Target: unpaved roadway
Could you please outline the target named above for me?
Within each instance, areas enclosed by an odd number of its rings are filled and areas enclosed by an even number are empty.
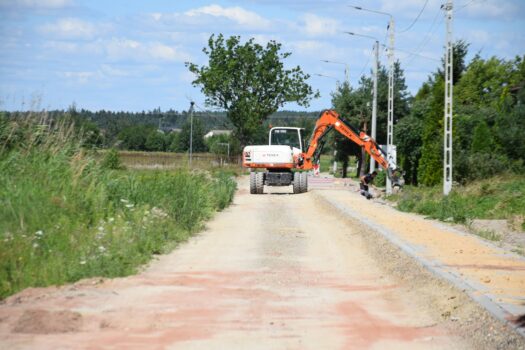
[[[108,280],[90,279],[72,285],[55,288],[30,289],[9,298],[0,307],[0,348],[5,349],[337,349],[463,349],[502,346],[503,342],[490,343],[478,338],[479,332],[467,333],[442,314],[443,305],[436,306],[424,288],[436,293],[443,289],[443,304],[464,300],[442,284],[422,286],[392,272],[392,263],[401,258],[396,251],[390,256],[382,256],[373,246],[360,225],[342,217],[316,198],[315,190],[302,195],[290,195],[290,188],[272,188],[263,195],[249,195],[247,178],[241,178],[234,204],[209,222],[206,230],[182,245],[169,255],[162,256],[137,276]],[[487,332],[494,332],[493,321],[486,320],[486,325],[478,324],[473,328],[487,327]]]

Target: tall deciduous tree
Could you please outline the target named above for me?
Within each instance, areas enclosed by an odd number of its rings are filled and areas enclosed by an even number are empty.
[[[202,50],[209,58],[208,65],[199,66],[193,63],[187,62],[187,68],[198,77],[193,82],[193,86],[201,86],[201,91],[205,94],[207,105],[224,109],[235,128],[235,132],[242,145],[248,144],[261,126],[263,121],[287,102],[295,102],[299,105],[308,107],[310,99],[319,95],[306,82],[310,76],[304,73],[299,66],[286,70],[282,61],[291,55],[286,52],[281,52],[281,44],[271,40],[264,47],[256,43],[253,38],[242,44],[240,36],[232,36],[226,39],[220,34],[217,36],[213,35],[209,38],[208,47]]]

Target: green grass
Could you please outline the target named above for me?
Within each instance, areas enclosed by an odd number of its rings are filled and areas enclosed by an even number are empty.
[[[0,117],[0,261],[0,300],[29,286],[45,286],[65,283],[88,277],[101,276],[111,277],[132,274],[155,254],[166,252],[201,228],[214,211],[223,209],[231,202],[236,186],[231,174],[218,170],[213,172],[181,170],[165,171],[140,171],[112,170],[91,153],[82,149],[77,141],[78,137],[68,125],[56,125],[51,128],[42,127],[42,123],[10,123]]]
[[[501,241],[502,237],[501,235],[493,231],[489,230],[483,230],[476,233],[476,234],[481,237],[491,241]]]
[[[323,172],[327,172],[331,173],[332,171],[332,167],[333,163],[332,159],[333,157],[329,155],[325,155],[323,153],[320,157],[320,171]]]
[[[398,209],[403,211],[419,213],[439,220],[465,223],[473,219],[509,219],[515,216],[525,216],[525,176],[507,175],[474,182],[465,186],[456,187],[448,196],[444,197],[440,186],[431,188],[406,186],[400,194],[389,197],[398,202]]]

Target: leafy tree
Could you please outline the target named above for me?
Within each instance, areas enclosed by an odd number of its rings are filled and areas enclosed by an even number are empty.
[[[205,152],[207,149],[204,139],[205,132],[203,122],[198,118],[193,118],[192,150],[194,152]],[[190,146],[190,141],[191,123],[189,119],[184,124],[180,133],[178,136],[178,146],[177,151],[181,152],[185,152],[189,150]]]
[[[373,83],[371,78],[362,76],[356,89],[352,89],[348,84],[342,84],[332,95],[332,105],[339,113],[355,127],[370,134],[371,130],[372,93]],[[384,67],[380,67],[378,74],[378,97],[377,130],[376,140],[381,144],[385,144],[387,136],[388,87],[388,72]],[[341,135],[337,134],[334,138],[337,152],[337,160],[343,162],[343,176],[346,176],[346,168],[349,156],[356,156],[358,163],[356,176],[363,174],[367,170],[366,161],[369,158],[363,150],[352,142]],[[396,62],[394,68],[394,124],[409,114],[410,99],[411,99],[405,83],[404,73],[400,66],[399,62]]]
[[[125,149],[142,151],[146,150],[146,141],[148,136],[151,132],[156,131],[154,127],[150,125],[135,125],[124,128],[119,134],[118,137],[121,142],[121,147]]]
[[[417,178],[419,183],[430,186],[436,185],[441,182],[442,178],[443,140],[444,96],[444,68],[434,73],[419,91],[417,97],[428,99],[429,108],[424,117],[423,122],[421,157],[419,161]],[[458,41],[453,45],[454,75],[453,83],[459,81],[465,66],[465,57],[467,53],[468,44],[463,41]]]
[[[481,121],[478,125],[473,131],[473,135],[471,147],[471,153],[492,153],[495,149],[495,145],[494,138],[490,129],[485,121]]]
[[[399,159],[398,163],[405,173],[404,179],[407,184],[412,184],[417,185],[417,171],[421,154],[423,123],[423,113],[425,113],[424,101],[419,103],[415,103],[411,115],[401,120],[395,125],[394,132],[394,139],[397,146],[397,151]]]
[[[168,151],[176,152],[178,151],[179,143],[180,132],[172,132],[168,134],[166,138],[166,147]]]
[[[166,139],[164,133],[157,130],[152,130],[148,135],[146,139],[145,145],[145,149],[148,151],[164,151],[166,148]]]
[[[209,38],[208,47],[202,50],[209,58],[208,66],[199,66],[193,63],[187,62],[187,68],[198,77],[193,82],[193,86],[201,86],[201,90],[206,96],[206,103],[211,106],[218,107],[226,110],[228,118],[234,126],[236,134],[242,145],[248,144],[261,127],[262,122],[287,102],[295,102],[299,105],[308,107],[310,98],[320,96],[306,82],[310,76],[302,72],[300,66],[290,69],[285,69],[282,61],[291,55],[286,52],[281,52],[281,44],[271,40],[264,47],[256,43],[253,38],[242,44],[239,36],[232,36],[226,39],[220,33],[216,38],[214,34]]]

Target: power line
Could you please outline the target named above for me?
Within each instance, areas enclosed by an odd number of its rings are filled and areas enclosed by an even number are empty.
[[[416,17],[413,21],[407,28],[403,30],[398,32],[398,33],[402,33],[407,31],[411,29],[413,26],[418,20],[425,9],[428,3],[428,0],[426,0],[425,3],[420,11]],[[475,0],[471,0],[473,1]]]
[[[424,36],[422,40],[414,51],[418,54],[421,52],[425,45],[429,42],[432,35],[441,22],[442,22],[444,18],[442,16],[438,24],[437,22],[436,22],[438,17],[441,13],[441,9],[439,9],[430,26],[427,32]],[[412,63],[416,56],[416,54],[412,54],[408,57],[412,57],[412,59],[406,64],[409,65]],[[436,24],[437,23],[437,26],[435,26]]]
[[[370,64],[370,59],[371,55],[368,55],[368,58],[366,62],[358,76],[358,79],[360,79],[362,75],[368,66],[369,62]]]

